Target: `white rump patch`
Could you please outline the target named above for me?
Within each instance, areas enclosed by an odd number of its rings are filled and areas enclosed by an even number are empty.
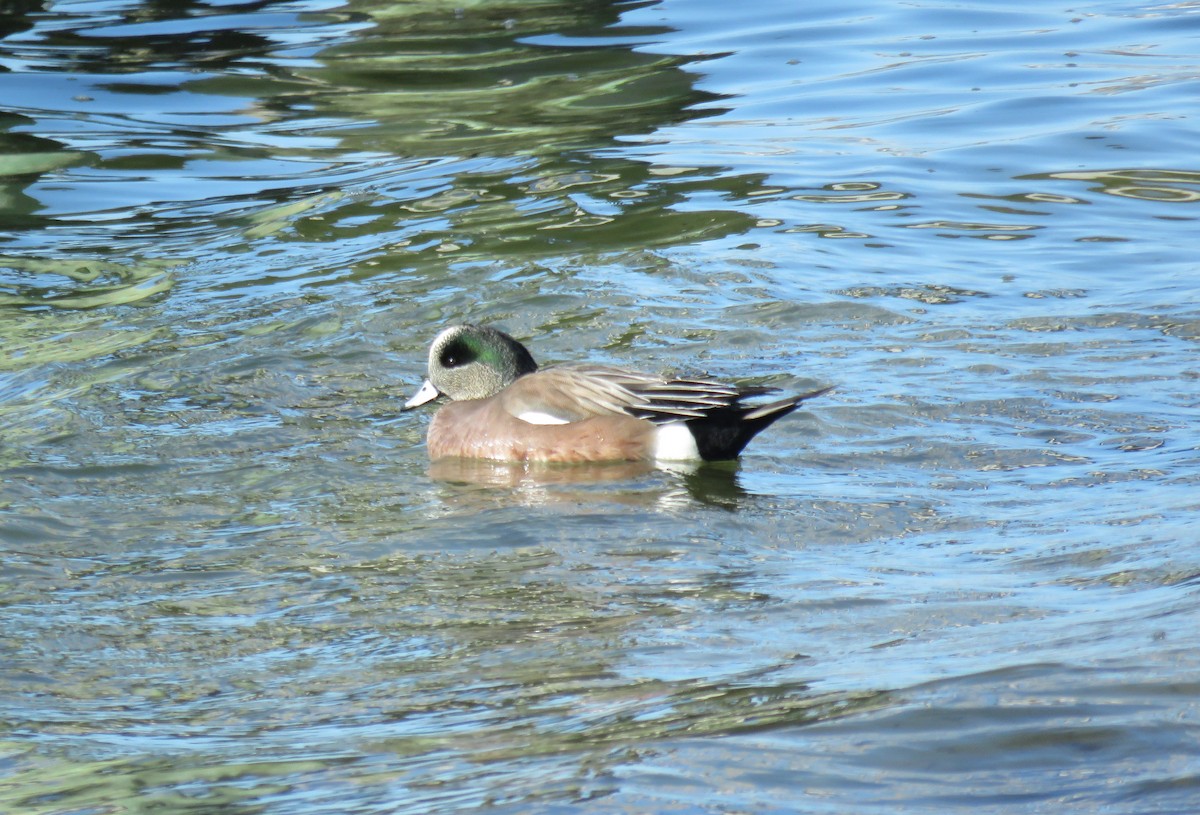
[[[683,422],[670,422],[658,426],[655,443],[654,456],[656,460],[665,461],[688,461],[701,459],[695,439],[687,425]]]
[[[517,415],[518,419],[527,423],[538,425],[558,425],[570,423],[568,420],[551,414],[539,411],[528,411]]]

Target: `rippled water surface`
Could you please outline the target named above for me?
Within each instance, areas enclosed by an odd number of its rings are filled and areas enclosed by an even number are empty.
[[[506,2],[9,0],[0,17],[0,812],[35,814],[168,813],[1190,813],[1200,808],[1200,444],[1200,304],[1197,3],[717,2]],[[499,322],[547,362],[584,360],[717,376],[790,390],[836,385],[753,443],[739,464],[678,472],[626,467],[533,471],[474,462],[428,464],[422,442],[428,416],[397,411],[422,378],[427,343],[445,322]]]

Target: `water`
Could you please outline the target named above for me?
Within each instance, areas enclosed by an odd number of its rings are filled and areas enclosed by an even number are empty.
[[[19,813],[831,812],[1194,812],[1200,800],[1197,658],[1197,339],[1196,7],[1190,4],[778,3],[756,0],[736,15],[715,0],[649,3],[96,3],[7,3],[0,21],[0,721],[0,811]],[[754,442],[740,464],[678,473],[631,467],[535,472],[479,463],[428,465],[422,443],[427,417],[397,412],[422,377],[426,343],[449,320],[501,322],[545,362],[586,360],[701,373],[791,389],[838,386]]]

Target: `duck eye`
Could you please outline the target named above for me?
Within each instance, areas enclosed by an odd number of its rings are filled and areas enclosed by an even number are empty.
[[[470,349],[462,344],[456,342],[444,349],[440,355],[439,360],[442,367],[447,368],[453,368],[462,366],[470,362],[475,358]]]

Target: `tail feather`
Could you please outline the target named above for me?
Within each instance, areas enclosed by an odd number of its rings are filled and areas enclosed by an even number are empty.
[[[827,387],[803,394],[756,406],[733,405],[708,412],[705,417],[686,421],[696,441],[698,450],[703,459],[713,461],[734,459],[755,436],[779,419],[794,411],[806,400],[829,392],[833,387]]]

